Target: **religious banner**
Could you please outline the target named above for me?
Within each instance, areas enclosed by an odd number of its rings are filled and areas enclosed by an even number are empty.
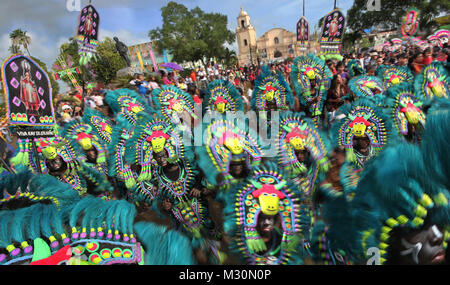
[[[303,15],[297,23],[297,41],[299,45],[301,50],[306,50],[307,44],[308,46],[309,36],[309,24],[306,18]]]
[[[79,42],[80,46],[79,50],[80,58],[80,64],[83,65],[87,64],[91,58],[95,56],[98,45],[99,33],[99,28],[100,18],[98,13],[92,5],[88,5],[82,9],[79,18],[75,39]]]
[[[40,126],[53,126],[55,122],[54,112],[52,102],[51,84],[48,76],[44,70],[35,62],[31,59],[23,55],[13,55],[6,60],[2,66],[2,72],[3,86],[6,96],[7,113],[9,124],[13,126],[31,126],[35,127]]]
[[[414,36],[418,29],[419,23],[418,15],[419,15],[418,11],[416,8],[412,8],[408,10],[407,14],[403,17],[401,26],[400,27],[400,32],[403,37],[406,38]]]
[[[345,29],[345,17],[343,13],[339,9],[335,9],[325,16],[323,25],[321,37],[319,41],[321,45],[324,44],[341,44],[343,37]]]

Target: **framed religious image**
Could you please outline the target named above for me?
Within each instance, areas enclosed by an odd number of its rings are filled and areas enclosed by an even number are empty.
[[[2,66],[2,73],[3,87],[5,91],[6,98],[7,114],[9,125],[40,126],[52,126],[55,122],[54,112],[52,102],[51,84],[48,76],[44,70],[35,62],[31,59],[23,55],[13,55],[6,60]]]
[[[339,9],[335,9],[328,14],[324,17],[324,22],[323,24],[321,37],[319,42],[322,44],[326,43],[328,44],[333,43],[340,44],[342,41],[345,29],[345,17],[343,13]]]

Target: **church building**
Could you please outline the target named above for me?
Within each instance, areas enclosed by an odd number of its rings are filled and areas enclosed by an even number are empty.
[[[246,65],[252,63],[256,65],[259,63],[266,63],[270,61],[299,56],[301,53],[297,44],[296,35],[293,33],[282,28],[272,28],[259,38],[257,38],[255,29],[250,22],[250,17],[246,11],[245,12],[242,7],[239,16],[237,17],[238,25],[236,29],[236,34],[238,45],[238,59],[240,65]]]

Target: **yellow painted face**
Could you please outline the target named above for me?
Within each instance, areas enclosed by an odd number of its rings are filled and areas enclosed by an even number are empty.
[[[172,109],[176,111],[177,113],[181,113],[183,112],[183,108],[181,103],[177,102],[179,103],[175,103],[172,107]]]
[[[137,113],[136,114],[144,110],[143,109],[143,108],[137,105],[133,107],[131,108],[133,109],[131,109],[133,113]]]
[[[241,144],[238,138],[230,138],[225,140],[224,145],[233,153],[231,154],[237,155],[241,154],[243,151],[242,145]]]
[[[397,77],[393,79],[392,78],[391,84],[394,85],[399,84],[400,83],[400,79]]]
[[[164,146],[166,142],[166,140],[165,138],[161,136],[162,137],[156,137],[151,140],[151,144],[154,152],[157,153],[162,152],[160,151],[164,150]]]
[[[278,214],[279,208],[279,199],[277,195],[276,194],[262,193],[258,198],[262,213],[266,214],[267,215],[274,215]]]
[[[88,150],[92,148],[92,140],[89,138],[85,138],[78,141],[78,142],[83,149],[84,150]]]
[[[375,89],[376,87],[376,83],[374,81],[370,81],[366,83],[365,86],[366,87],[370,89]]]
[[[363,137],[365,135],[366,125],[364,123],[360,122],[361,123],[354,123],[353,128],[355,136],[359,137]]]
[[[405,112],[405,115],[409,123],[413,124],[417,124],[419,121],[419,113],[417,111],[413,110],[407,110],[409,111]]]
[[[444,92],[444,88],[442,82],[439,83],[441,84],[434,84],[432,88],[431,88],[433,93],[435,96],[440,98],[443,97],[445,90]]]
[[[111,126],[107,125],[105,127],[105,132],[109,133],[107,134],[112,134],[112,130]]]
[[[265,93],[265,97],[267,101],[271,102],[274,98],[274,91],[269,91]]]
[[[51,160],[56,158],[57,156],[56,148],[52,146],[49,146],[42,149],[42,153],[47,159],[51,159]]]
[[[316,76],[314,70],[310,70],[306,72],[306,76],[309,78],[307,79],[314,80]]]
[[[304,140],[302,138],[298,137],[293,137],[295,138],[290,139],[289,144],[296,150],[303,150],[304,148]]]
[[[218,112],[223,113],[225,112],[225,108],[226,104],[224,103],[219,103],[215,105]]]

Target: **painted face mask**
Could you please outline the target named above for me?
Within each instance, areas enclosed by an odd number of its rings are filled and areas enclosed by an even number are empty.
[[[372,124],[367,120],[370,118],[370,114],[367,114],[362,117],[350,116],[349,117],[352,121],[349,125],[349,127],[352,127],[354,131],[355,136],[359,137],[363,137],[365,134],[366,128]]]
[[[403,103],[399,104],[403,107],[400,111],[404,113],[409,123],[413,124],[417,124],[419,121],[419,112],[421,111],[419,107],[423,104],[420,102],[416,102],[418,103],[406,103],[408,104]]]
[[[274,215],[278,214],[279,210],[279,203],[280,199],[284,199],[285,195],[281,192],[279,190],[286,185],[286,180],[276,185],[270,184],[261,184],[255,181],[250,182],[258,189],[251,194],[256,198],[258,198],[262,213],[266,215]]]
[[[215,106],[217,111],[221,113],[223,113],[225,112],[226,104],[229,102],[223,98],[224,97],[218,96],[214,103]]]
[[[164,150],[164,148],[166,141],[167,140],[171,137],[170,136],[166,134],[167,129],[163,131],[160,131],[162,130],[152,132],[150,133],[149,131],[145,130],[150,135],[147,139],[147,141],[151,143],[153,151],[156,153],[158,153]]]
[[[241,154],[243,152],[243,148],[239,138],[236,134],[230,131],[226,131],[228,132],[223,133],[220,140],[219,139],[219,144],[222,144],[232,152],[232,154],[237,155]]]
[[[428,77],[428,82],[429,82],[427,86],[430,88],[435,96],[440,98],[443,97],[443,96],[445,92],[444,88],[444,84],[442,82],[445,78],[445,76],[440,76],[442,77],[437,78],[435,74],[432,75]]]
[[[289,132],[286,136],[286,141],[296,150],[304,150],[305,140],[307,138],[307,134],[305,131],[307,126],[306,123],[299,127],[301,128],[295,127],[296,128],[283,127],[285,130]]]

